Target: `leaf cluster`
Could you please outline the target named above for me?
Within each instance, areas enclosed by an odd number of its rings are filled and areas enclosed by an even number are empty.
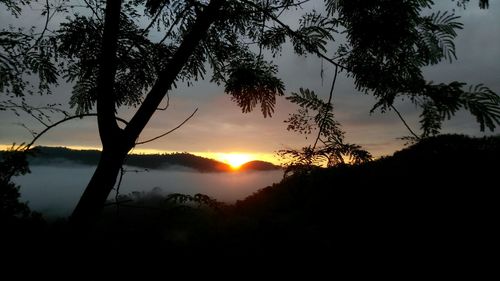
[[[422,131],[422,137],[428,137],[438,134],[441,128],[442,122],[450,118],[459,110],[463,108],[469,111],[472,115],[476,117],[476,121],[480,124],[480,128],[483,132],[486,126],[489,130],[493,131],[500,122],[500,97],[487,87],[481,84],[464,89],[467,84],[454,81],[448,84],[426,84],[424,96],[416,101],[423,109],[420,122]]]
[[[301,1],[288,1],[270,0],[268,1],[230,1],[214,16],[215,21],[200,44],[182,67],[175,83],[186,82],[189,86],[194,81],[205,76],[207,72],[207,65],[212,68],[212,81],[224,85],[226,91],[244,112],[249,112],[259,105],[264,116],[272,116],[277,95],[283,95],[284,87],[281,79],[277,77],[277,67],[271,62],[264,59],[262,52],[268,50],[278,55],[287,38],[291,38],[296,52],[302,54],[325,50],[327,42],[332,39],[332,35],[334,23],[324,15],[316,12],[308,13],[301,18],[297,30],[279,27],[272,18],[279,18],[282,13],[299,5]],[[116,106],[137,106],[154,83],[161,78],[157,75],[165,69],[196,20],[208,3],[203,1],[164,0],[131,0],[124,3],[120,25],[120,32],[118,40],[118,63],[114,89]],[[99,12],[88,16],[75,15],[62,25],[58,33],[59,51],[67,62],[64,78],[75,83],[71,104],[80,113],[88,112],[95,104],[96,99],[97,59],[99,55],[103,24]],[[256,45],[259,49],[258,55],[250,45]],[[144,20],[149,20],[149,24],[143,28]],[[297,40],[297,33],[301,36],[304,40]],[[141,6],[145,8],[144,14],[139,10]],[[97,11],[102,11],[102,4]]]
[[[330,167],[345,164],[347,159],[350,164],[359,164],[371,160],[372,156],[359,145],[347,143],[345,140],[345,134],[340,127],[340,124],[335,120],[332,104],[319,99],[317,95],[312,91],[300,88],[299,93],[294,93],[286,99],[299,106],[297,113],[290,114],[289,119],[284,122],[288,124],[287,130],[294,131],[307,136],[317,131],[317,136],[314,145],[305,146],[300,150],[293,149],[281,150],[277,153],[287,162],[287,172],[295,172],[298,170],[310,169],[313,165]]]
[[[168,202],[172,202],[183,205],[187,204],[192,203],[196,204],[198,208],[203,207],[208,207],[215,210],[219,210],[227,206],[225,203],[217,201],[217,200],[207,195],[198,193],[194,195],[190,195],[178,193],[174,193],[167,196],[165,200]]]
[[[470,86],[468,91],[463,90],[466,84],[457,82],[435,85],[426,81],[422,73],[423,67],[439,63],[444,60],[451,62],[456,56],[454,40],[458,31],[463,27],[455,13],[438,11],[430,14],[425,13],[434,3],[429,0],[395,1],[388,0],[368,1],[355,0],[351,1],[337,0],[327,0],[326,4],[330,15],[338,18],[340,24],[345,30],[348,42],[337,50],[341,64],[354,79],[356,88],[360,91],[373,94],[378,100],[371,111],[379,109],[383,112],[391,108],[396,98],[405,96],[422,109],[421,118],[421,125],[424,137],[438,133],[443,120],[451,117],[462,107],[475,116],[482,131],[486,128],[492,130],[498,125],[500,104],[498,96],[484,85]],[[480,1],[481,8],[486,8],[488,1]]]
[[[27,204],[19,201],[20,197],[19,186],[15,184],[12,180],[13,177],[23,175],[30,172],[26,156],[35,154],[33,150],[27,151],[21,149],[23,145],[16,147],[14,144],[9,150],[0,152],[0,222],[4,223],[8,223],[13,220],[24,219],[29,219],[32,214]]]
[[[58,71],[55,65],[56,55],[56,45],[53,38],[42,37],[38,37],[33,29],[26,30],[22,29],[15,30],[11,29],[4,29],[0,31],[0,92],[6,94],[9,98],[22,97],[32,94],[36,92],[40,94],[51,94],[50,85],[57,85],[57,81]],[[38,80],[38,84],[36,87],[28,80]]]
[[[74,82],[73,92],[70,103],[72,107],[77,107],[77,114],[89,112],[93,107],[97,98],[98,58],[100,54],[100,47],[102,35],[102,24],[96,18],[77,16],[62,25],[57,37],[59,44],[59,53],[65,59],[67,71],[64,75],[68,82]],[[141,101],[142,95],[154,84],[163,66],[160,58],[168,57],[171,52],[167,47],[151,43],[144,35],[140,28],[126,17],[122,17],[118,39],[119,41],[117,55],[118,64],[115,79],[114,90],[116,107],[124,106],[137,106]]]

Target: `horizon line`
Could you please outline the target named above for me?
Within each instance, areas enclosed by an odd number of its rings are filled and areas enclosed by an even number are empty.
[[[275,153],[255,152],[233,151],[228,152],[202,151],[183,151],[165,150],[145,148],[134,148],[130,150],[129,154],[133,154],[138,155],[142,154],[144,155],[165,154],[182,153],[186,153],[210,159],[219,161],[228,164],[224,159],[229,155],[241,154],[249,156],[252,159],[249,161],[264,161],[269,162],[276,165],[282,165]],[[61,148],[65,148],[73,150],[91,150],[102,151],[102,147],[86,146],[62,145],[37,145],[36,147],[44,147]],[[13,147],[13,145],[0,144],[0,151],[5,151]]]

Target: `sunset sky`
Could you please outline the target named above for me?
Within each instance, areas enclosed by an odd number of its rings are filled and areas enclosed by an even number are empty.
[[[189,87],[182,85],[170,93],[170,108],[166,111],[158,111],[141,136],[143,140],[157,136],[178,125],[198,107],[198,113],[181,128],[164,138],[135,148],[133,152],[160,152],[185,151],[208,157],[221,159],[228,153],[247,153],[252,158],[276,162],[272,157],[276,151],[286,148],[298,148],[312,142],[302,136],[286,131],[286,126],[283,122],[296,108],[282,97],[278,99],[275,112],[272,118],[264,118],[258,109],[254,112],[245,115],[219,87],[207,81],[200,81]],[[500,1],[490,1],[490,10],[479,10],[476,3],[470,5],[466,10],[456,9],[457,14],[461,16],[464,27],[456,41],[458,60],[451,64],[444,62],[437,66],[427,68],[425,72],[428,79],[437,82],[463,81],[472,84],[483,83],[498,94],[500,90]],[[368,114],[375,101],[369,96],[356,92],[351,79],[341,74],[338,79],[333,98],[335,116],[346,132],[347,141],[361,145],[375,156],[387,155],[403,147],[403,141],[396,139],[410,134],[393,112]],[[285,48],[282,56],[275,59],[280,68],[279,76],[285,83],[287,96],[301,87],[313,90],[323,98],[327,98],[331,80],[333,68],[324,62],[324,81],[320,77],[322,61],[312,56],[298,58]],[[38,145],[65,146],[80,148],[96,148],[100,146],[95,117],[66,123],[54,129],[39,140]],[[29,142],[32,135],[18,123],[23,123],[38,132],[42,127],[27,116],[16,117],[12,112],[0,112],[0,145],[9,146],[13,143]],[[467,114],[460,114],[444,124],[444,132],[483,135],[473,117]],[[38,96],[28,97],[28,102],[35,105],[54,103],[67,104],[70,97],[71,85],[61,83],[52,96]],[[414,130],[418,130],[418,110],[408,102],[398,101],[396,106],[403,114]],[[5,12],[0,12],[0,25],[5,26],[13,22]],[[134,109],[123,108],[119,115],[127,120]],[[435,1],[446,2],[452,8],[452,1]],[[498,128],[493,134],[500,133]],[[311,8],[317,4],[313,1]]]

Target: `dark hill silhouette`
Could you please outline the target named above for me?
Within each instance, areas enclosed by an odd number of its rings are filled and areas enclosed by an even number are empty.
[[[154,169],[167,168],[177,166],[181,166],[191,168],[201,172],[225,172],[231,170],[230,166],[224,163],[215,160],[197,156],[187,153],[173,153],[171,154],[133,154],[129,155],[125,163],[127,165],[149,169]],[[96,165],[98,161],[101,152],[97,150],[75,150],[63,147],[37,147],[38,152],[35,157],[29,159],[31,165],[56,164],[66,161],[69,161],[84,165]]]
[[[493,240],[493,222],[497,216],[495,211],[500,167],[500,137],[472,138],[459,135],[445,135],[424,140],[391,156],[358,166],[341,166],[329,169],[317,169],[307,174],[297,174],[285,179],[280,183],[265,188],[235,205],[238,212],[252,218],[259,227],[254,239],[264,242],[261,247],[276,247],[286,252],[287,245],[294,245],[295,250],[317,255],[318,249],[325,249],[325,254],[334,249],[348,260],[363,252],[367,259],[376,259],[380,253],[396,256],[410,255],[414,258],[421,254],[434,263],[443,256],[466,260],[468,254],[477,254],[474,247],[489,247]],[[430,257],[428,253],[437,253]]]
[[[255,160],[256,161],[251,161],[244,164],[239,167],[239,170],[243,171],[252,170],[258,171],[275,170],[280,169],[281,167],[265,161]]]
[[[140,168],[155,169],[167,168],[176,166],[180,166],[194,169],[200,172],[226,172],[233,171],[229,165],[212,159],[202,157],[187,153],[173,153],[169,154],[133,154],[129,155],[125,165],[135,166]],[[63,147],[37,147],[36,157],[30,157],[29,162],[33,165],[56,164],[64,163],[64,161],[69,161],[84,165],[96,165],[99,159],[100,151],[96,150],[75,150]],[[255,165],[250,164],[243,170],[257,170],[276,169],[276,167],[270,163],[262,161],[256,161]]]
[[[356,166],[345,165],[327,169],[318,168],[306,173],[298,173],[284,179],[279,183],[262,189],[251,196],[232,205],[215,204],[211,199],[201,196],[187,196],[177,195],[178,201],[155,194],[134,193],[120,198],[125,203],[119,207],[119,216],[116,206],[110,204],[89,245],[78,245],[81,249],[105,258],[141,260],[145,257],[161,257],[161,263],[170,257],[176,261],[216,261],[220,264],[223,260],[242,261],[292,261],[300,263],[320,260],[334,262],[336,266],[354,272],[361,266],[372,274],[372,270],[416,272],[436,266],[445,271],[471,267],[475,264],[492,265],[493,259],[483,252],[491,250],[496,240],[497,198],[500,145],[500,137],[475,138],[453,135],[431,138],[376,161]],[[63,234],[49,236],[54,240],[39,246],[73,242]],[[186,206],[184,201],[198,199]],[[110,237],[115,246],[110,250]]]

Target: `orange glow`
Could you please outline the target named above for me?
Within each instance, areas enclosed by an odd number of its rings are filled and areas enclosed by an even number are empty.
[[[233,153],[219,153],[221,154],[217,155],[217,160],[224,162],[230,165],[233,169],[237,170],[242,165],[252,160],[251,156],[247,154]]]
[[[250,161],[257,160],[265,161],[270,162],[277,165],[281,164],[280,160],[276,157],[274,153],[250,152],[213,152],[187,151],[190,153],[199,156],[216,160],[228,164],[235,170],[236,170],[243,164]],[[129,152],[132,154],[153,154],[174,153],[177,151],[162,150],[158,149],[154,149],[140,148],[135,148]],[[65,147],[77,150],[100,150],[100,147],[83,146],[65,145],[58,145],[56,146]],[[4,144],[0,144],[0,150],[5,150],[9,149],[13,145]],[[41,144],[45,145],[54,147],[54,145]]]

